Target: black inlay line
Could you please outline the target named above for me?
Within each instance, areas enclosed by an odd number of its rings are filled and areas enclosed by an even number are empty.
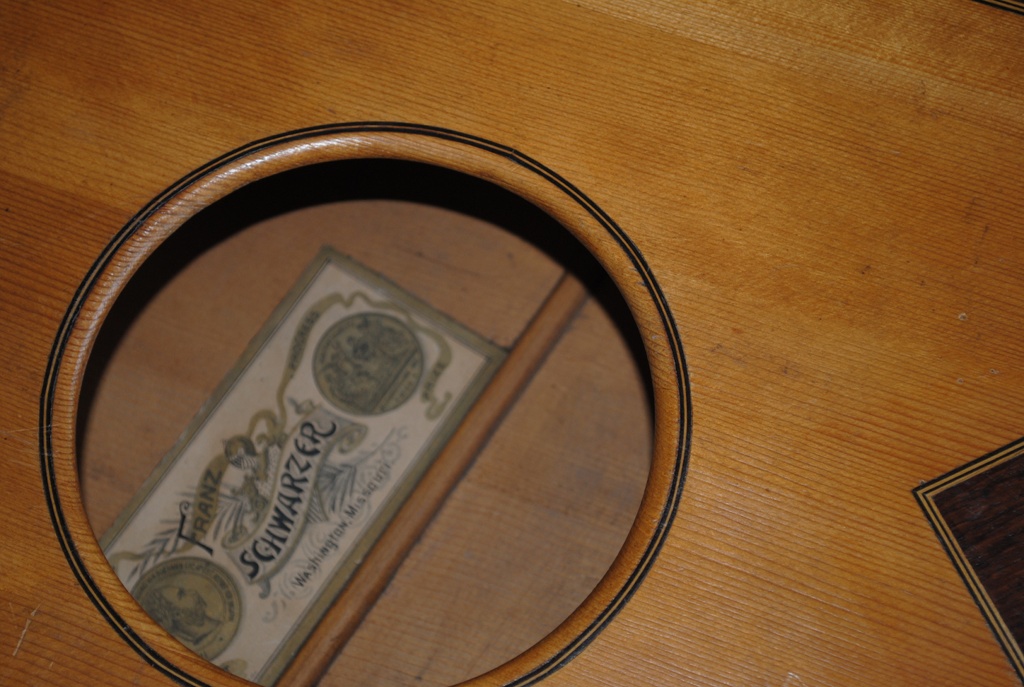
[[[688,373],[678,330],[664,294],[642,254],[625,233],[598,205],[556,172],[514,149],[474,136],[442,128],[394,122],[358,122],[312,127],[258,140],[216,158],[175,182],[138,213],[119,231],[93,264],[75,293],[58,329],[45,370],[40,409],[40,458],[45,498],[53,527],[63,552],[78,582],[91,601],[114,629],[147,663],[172,680],[188,687],[210,687],[163,657],[132,630],[102,593],[90,575],[74,543],[61,504],[57,485],[51,433],[55,401],[54,390],[67,345],[86,299],[117,251],[156,213],[172,198],[201,179],[239,159],[256,154],[264,150],[319,136],[378,132],[429,137],[467,145],[505,158],[551,183],[577,203],[614,238],[642,279],[657,311],[672,353],[680,410],[678,438],[667,501],[657,522],[652,536],[639,561],[607,606],[565,647],[535,669],[509,682],[509,687],[527,687],[563,666],[581,651],[611,621],[643,580],[663,545],[677,512],[688,467],[692,422]]]
[[[1016,14],[1024,16],[1024,2],[1019,2],[1015,0],[976,0],[974,1],[994,8],[1001,9]]]

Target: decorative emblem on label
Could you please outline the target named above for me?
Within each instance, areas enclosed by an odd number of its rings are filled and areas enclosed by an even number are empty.
[[[194,651],[208,660],[215,658],[228,646],[237,632],[241,616],[242,603],[237,585],[226,571],[212,561],[195,557],[183,557],[165,561],[148,570],[131,591],[145,611],[163,627]]]
[[[368,313],[348,317],[334,324],[320,339],[314,355],[314,374],[317,386],[326,399],[340,409],[358,415],[374,415],[387,412],[403,405],[415,391],[422,375],[424,362],[423,350],[412,331],[395,317],[378,313]]]

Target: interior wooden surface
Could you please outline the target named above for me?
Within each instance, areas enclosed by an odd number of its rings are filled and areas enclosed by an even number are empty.
[[[368,600],[371,610],[319,684],[449,685],[477,676],[511,659],[556,628],[589,594],[614,560],[636,515],[650,465],[651,417],[634,325],[607,275],[593,282],[594,293],[571,321],[507,418],[490,430],[491,438],[389,585],[380,604]],[[231,214],[241,200],[232,199],[231,207],[198,219],[155,255],[121,296],[92,355],[79,433],[83,499],[97,537],[102,535],[218,384],[321,246],[333,245],[507,349],[515,345],[562,273],[557,247],[575,239],[547,218],[526,214],[525,235],[548,232],[536,246],[511,229],[435,205],[395,200],[347,200],[304,207],[248,225]],[[271,187],[271,192],[288,195],[292,189]]]
[[[450,685],[483,673],[516,656],[556,627],[585,599],[610,566],[635,515],[649,465],[650,427],[642,384],[616,327],[596,302],[590,300],[439,515],[319,684]]]
[[[543,252],[513,234],[482,221],[439,208],[400,201],[366,200],[326,204],[293,211],[246,227],[211,227],[227,210],[182,233],[164,254],[157,255],[124,295],[94,353],[80,437],[86,507],[98,535],[103,533],[241,356],[244,350],[323,245],[337,248],[503,347],[510,348],[558,279],[563,269]],[[221,239],[204,251],[203,246]]]
[[[911,495],[914,487],[1024,435],[1024,253],[1018,233],[1024,210],[1024,17],[970,0],[700,3],[651,1],[396,3],[100,3],[84,0],[72,3],[5,3],[0,11],[0,212],[0,471],[4,479],[5,553],[0,559],[0,684],[172,685],[174,680],[141,656],[101,614],[60,545],[64,540],[90,551],[89,528],[55,531],[41,479],[40,436],[74,427],[40,428],[41,392],[59,324],[94,261],[130,218],[171,183],[230,150],[270,135],[330,122],[393,121],[421,123],[478,136],[529,155],[581,190],[621,227],[651,270],[684,346],[693,414],[687,476],[667,537],[633,595],[579,654],[543,679],[544,685],[1013,685],[1017,677]],[[401,575],[417,576],[436,555],[453,575],[472,574],[435,535],[475,498],[496,500],[511,460],[482,461],[448,504]],[[418,645],[393,660],[341,656],[334,667],[373,686],[433,659]],[[351,646],[398,641],[389,614],[406,599],[397,591],[386,596]],[[159,652],[202,684],[239,684],[168,641],[156,641]],[[119,600],[127,626],[153,637],[144,617],[122,601],[110,575],[96,572],[105,594]],[[431,673],[439,682],[474,673],[491,659],[468,659]],[[664,374],[665,342],[644,337],[655,375]],[[199,360],[216,367],[236,354],[223,339]],[[517,652],[516,642],[482,624],[481,640]],[[203,395],[168,402],[187,418]],[[540,596],[568,601],[577,590],[545,588]],[[625,268],[614,275],[627,292],[638,280]],[[567,364],[564,374],[595,384],[592,374]],[[499,671],[477,683],[499,685],[516,677]],[[449,631],[435,613],[426,634]],[[588,544],[572,536],[554,555]],[[680,429],[670,422],[655,427],[660,438]]]

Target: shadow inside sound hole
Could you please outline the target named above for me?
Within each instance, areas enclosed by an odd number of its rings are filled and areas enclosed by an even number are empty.
[[[258,180],[203,209],[165,240],[138,270],[108,313],[91,353],[80,391],[77,445],[83,445],[83,433],[98,386],[120,340],[145,307],[167,283],[197,257],[233,235],[257,223],[299,209],[333,202],[363,200],[390,200],[414,202],[443,208],[491,223],[531,243],[580,279],[616,324],[628,346],[645,389],[648,417],[653,417],[653,392],[650,371],[639,331],[622,296],[603,268],[578,240],[550,216],[525,199],[482,179],[432,165],[405,161],[368,159],[338,161],[306,166]]]

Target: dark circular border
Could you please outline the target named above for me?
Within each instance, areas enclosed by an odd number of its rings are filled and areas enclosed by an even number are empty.
[[[667,301],[643,255],[623,230],[585,194],[552,170],[516,150],[478,137],[436,127],[395,122],[357,122],[311,127],[261,139],[223,155],[187,175],[160,194],[126,224],[101,253],[74,294],[59,327],[46,365],[40,403],[40,463],[45,500],[59,544],[77,581],[107,622],[147,663],[178,684],[193,687],[213,687],[187,673],[154,650],[124,620],[89,573],[74,542],[62,505],[57,483],[52,438],[57,379],[71,334],[87,297],[120,247],[172,198],[203,177],[243,157],[271,147],[296,142],[316,136],[364,133],[390,133],[429,137],[465,145],[500,156],[533,173],[560,189],[604,228],[625,253],[649,293],[665,331],[672,357],[680,405],[678,438],[668,498],[659,516],[654,532],[637,564],[608,605],[561,650],[532,670],[506,683],[506,687],[526,687],[540,681],[579,654],[622,608],[648,572],[664,542],[679,506],[689,460],[692,419],[688,376],[680,337]]]

